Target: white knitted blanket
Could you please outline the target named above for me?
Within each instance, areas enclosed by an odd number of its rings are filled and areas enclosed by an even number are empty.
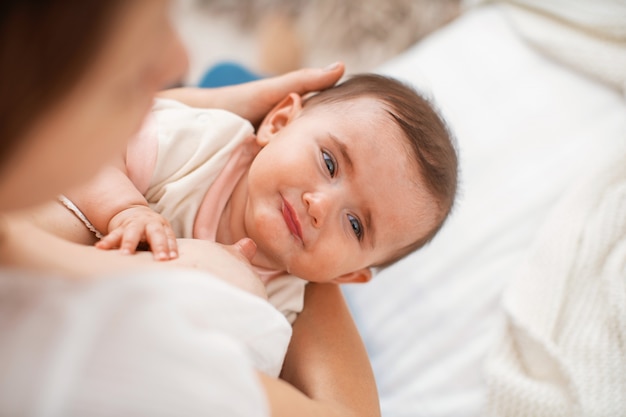
[[[574,69],[593,77],[626,94],[626,1],[622,0],[498,0],[503,3],[513,25],[522,37],[541,52]]]
[[[580,416],[626,416],[626,156],[621,156],[615,164],[576,187],[557,207],[538,238],[527,263],[506,290],[504,299],[505,321],[501,336],[486,362],[486,377],[489,389],[486,415],[495,416],[571,417]]]

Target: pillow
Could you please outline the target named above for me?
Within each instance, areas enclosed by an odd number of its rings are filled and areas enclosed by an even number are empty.
[[[381,272],[367,285],[344,286],[344,292],[368,350],[377,381],[384,416],[480,416],[486,391],[482,375],[483,361],[496,335],[497,326],[502,319],[500,304],[502,291],[525,258],[535,237],[560,197],[588,171],[602,165],[612,154],[625,151],[626,105],[620,93],[539,53],[518,37],[502,8],[496,4],[487,4],[471,10],[379,69],[383,73],[406,81],[431,98],[449,124],[457,139],[460,159],[460,191],[453,213],[439,234],[428,246]]]

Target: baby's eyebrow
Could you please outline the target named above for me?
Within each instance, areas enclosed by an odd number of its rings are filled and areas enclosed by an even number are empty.
[[[329,138],[335,143],[339,150],[342,156],[342,158],[345,162],[347,166],[347,170],[352,173],[354,166],[352,160],[350,157],[347,145],[336,136],[329,132],[328,133]]]

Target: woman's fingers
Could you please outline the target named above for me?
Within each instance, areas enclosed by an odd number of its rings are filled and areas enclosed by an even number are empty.
[[[291,92],[295,92],[302,95],[311,92],[322,90],[333,86],[342,76],[345,70],[345,65],[341,62],[336,62],[322,69],[316,68],[307,68],[294,71],[272,79],[276,81],[279,85],[282,84],[282,88],[278,88],[278,90],[283,90],[283,96]]]
[[[322,68],[307,68],[294,71],[282,75],[227,88],[245,88],[247,92],[253,94],[248,101],[236,112],[251,121],[256,126],[270,110],[290,93],[296,93],[302,95],[332,87],[344,74],[345,66],[341,61]]]

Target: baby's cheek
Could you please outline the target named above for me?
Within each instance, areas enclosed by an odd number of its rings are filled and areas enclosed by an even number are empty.
[[[294,274],[304,279],[314,282],[328,282],[335,278],[338,274],[340,265],[338,265],[336,254],[331,251],[322,251],[312,254],[308,254],[300,258],[298,264],[298,269],[301,274]]]

